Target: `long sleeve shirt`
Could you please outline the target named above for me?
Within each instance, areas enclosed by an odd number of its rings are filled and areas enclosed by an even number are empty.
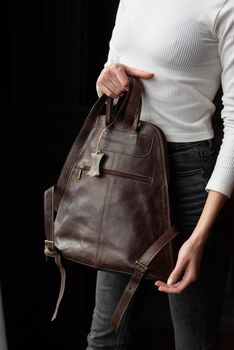
[[[215,108],[213,101],[217,91],[221,83],[223,92],[221,117],[223,121],[224,134],[215,167],[206,187],[206,191],[211,190],[220,192],[230,197],[234,187],[234,0],[120,0],[115,23],[110,40],[108,57],[104,67],[114,63],[122,63],[128,66],[155,73],[155,77],[150,80],[142,79],[143,87],[141,119],[156,124],[164,131],[166,138],[169,142],[185,142],[198,141],[212,138],[214,134],[212,127],[212,118]]]

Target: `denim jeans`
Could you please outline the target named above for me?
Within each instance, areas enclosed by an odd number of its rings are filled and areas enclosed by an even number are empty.
[[[201,264],[199,278],[189,286],[180,294],[168,294],[171,317],[173,325],[176,350],[219,350],[219,326],[225,287],[225,282],[229,266],[229,259],[219,251],[219,236],[223,232],[216,232],[215,226],[206,243]],[[214,167],[218,151],[213,139],[198,142],[176,143],[168,143],[171,172],[172,203],[173,213],[173,219],[180,232],[176,240],[178,247],[190,236],[199,218],[207,196],[205,187]],[[111,322],[112,315],[120,297],[130,277],[116,272],[98,271],[97,276],[95,306],[90,331],[87,337],[87,350],[103,349],[108,350],[127,350],[132,335],[129,330],[129,318],[135,302],[131,303],[117,333],[113,329]],[[154,349],[159,350],[156,345],[155,341]]]

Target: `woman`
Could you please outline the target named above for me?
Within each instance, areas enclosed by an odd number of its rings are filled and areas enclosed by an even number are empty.
[[[219,258],[218,239],[222,232],[215,232],[215,223],[225,203],[231,196],[234,186],[234,0],[120,0],[115,24],[110,42],[110,47],[107,61],[97,80],[98,94],[104,93],[113,98],[117,98],[128,89],[128,75],[140,78],[144,87],[141,119],[157,124],[165,133],[168,145],[173,176],[173,202],[175,222],[180,231],[179,240],[180,248],[176,265],[167,282],[155,281],[155,287],[168,294],[175,336],[175,345],[177,350],[219,349],[218,331],[226,276],[229,262],[227,257]],[[129,313],[125,318],[119,332],[115,333],[110,322],[112,314],[127,282],[126,277],[109,272],[99,271],[97,276],[96,301],[90,333],[87,338],[88,342],[87,350],[102,349],[127,349],[130,336],[128,326]],[[211,119],[215,109],[213,100],[221,83],[224,95],[222,97],[223,107],[221,115],[224,127],[224,135],[220,149],[215,145]]]

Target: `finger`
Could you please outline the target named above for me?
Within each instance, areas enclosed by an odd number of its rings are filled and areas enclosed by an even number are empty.
[[[110,71],[109,69],[108,73],[113,78],[111,79],[116,81],[116,83],[121,91],[127,91],[129,86],[129,80],[125,70],[125,66],[121,64],[116,65],[110,66]]]
[[[102,90],[104,85],[107,89],[108,89],[113,93],[116,95],[119,95],[122,91],[120,84],[117,83],[116,80],[112,79],[111,78],[109,74],[107,79],[103,75],[103,78],[98,79],[97,83],[100,89]]]
[[[99,87],[102,92],[103,93],[109,97],[114,98],[116,98],[120,96],[116,94],[112,91],[112,90],[103,84],[102,83]]]
[[[110,80],[106,81],[105,81],[104,85],[117,96],[121,94],[122,93],[122,89],[121,89],[115,84],[116,83]]]
[[[178,294],[182,292],[185,289],[192,283],[197,279],[196,274],[193,272],[195,271],[187,270],[186,270],[184,275],[182,279],[176,283],[169,285],[168,284],[161,281],[156,281],[155,284],[159,287],[158,290],[164,292],[169,293],[173,293]]]
[[[140,70],[136,68],[125,66],[125,71],[127,75],[129,75],[145,79],[151,79],[156,75],[152,72],[148,72],[143,70]]]
[[[113,64],[108,67],[106,71],[108,73],[113,73],[116,75],[116,79],[118,79],[119,80],[123,90],[128,90],[129,82],[128,76],[133,76],[145,79],[151,79],[154,77],[154,73],[150,72],[147,72],[143,70],[139,70],[139,69],[127,66],[123,64]]]
[[[167,293],[177,293],[177,286],[179,282],[178,282],[172,286],[169,286],[165,283],[161,283],[158,288],[159,291]]]
[[[169,276],[166,283],[162,281],[159,280],[155,282],[155,285],[161,288],[159,290],[161,291],[163,287],[163,291],[168,290],[169,290],[169,288],[173,286],[175,287],[175,285],[182,274],[182,273],[185,269],[185,268],[184,264],[183,264],[177,260],[177,261],[176,265],[174,269]]]
[[[120,64],[113,64],[103,70],[100,75],[97,81],[98,84],[107,84],[111,81],[112,83],[118,91],[115,93],[120,92],[127,91],[128,89],[129,84],[129,80],[125,72],[125,70],[124,65]]]
[[[188,278],[187,279],[183,279],[175,284],[171,286],[169,286],[166,284],[159,286],[158,290],[162,292],[165,292],[171,294],[179,294],[189,286],[193,281],[192,279]]]
[[[123,93],[124,91],[128,91],[129,84],[129,80],[127,75],[126,74],[124,69],[122,68],[124,67],[117,67],[114,71],[110,71],[109,73],[110,75],[110,79],[115,85],[117,89],[118,87],[119,92]]]
[[[102,91],[102,87],[104,86],[108,89],[116,96],[120,96],[123,92],[123,91],[127,90],[121,83],[116,74],[110,70],[108,71],[104,71],[100,76],[97,81],[97,84]]]
[[[119,74],[117,77],[117,78],[119,81],[122,91],[128,91],[129,85],[129,80],[127,75],[124,70],[123,72],[122,70],[122,74]]]

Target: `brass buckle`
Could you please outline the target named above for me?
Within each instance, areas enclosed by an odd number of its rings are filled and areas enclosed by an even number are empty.
[[[43,242],[45,243],[45,247],[49,249],[50,250],[55,250],[55,246],[54,241],[46,240]]]
[[[141,274],[145,274],[148,268],[148,267],[141,262],[136,260],[135,265],[135,270]]]

